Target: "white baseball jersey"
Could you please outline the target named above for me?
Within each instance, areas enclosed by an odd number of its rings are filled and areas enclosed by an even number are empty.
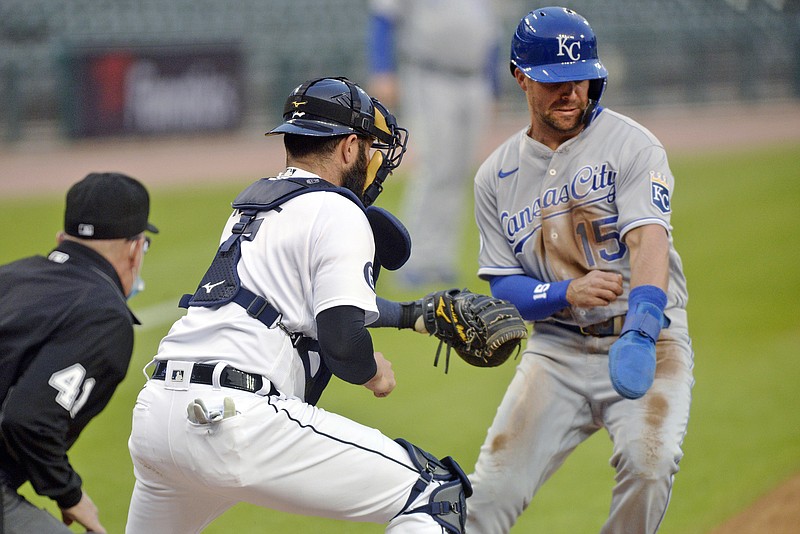
[[[631,119],[605,108],[589,127],[554,151],[526,135],[527,128],[507,140],[480,167],[475,180],[476,218],[480,233],[479,275],[483,277],[501,275],[524,274],[547,283],[577,278],[594,269],[620,273],[623,277],[625,294],[609,306],[586,309],[572,307],[559,314],[558,319],[584,326],[626,313],[630,278],[630,261],[624,241],[625,233],[639,226],[657,224],[670,231],[670,202],[674,181],[663,146],[648,130]],[[687,293],[681,262],[670,237],[670,274],[666,315],[678,326],[686,327],[685,312]]]
[[[419,486],[420,470],[412,461],[405,447],[376,430],[304,402],[304,368],[285,331],[267,327],[234,302],[214,310],[192,306],[162,341],[156,359],[168,361],[164,377],[147,381],[139,394],[134,410],[129,447],[136,477],[126,528],[128,534],[197,534],[229,508],[240,501],[290,513],[387,524],[387,531],[396,534],[442,534],[444,528],[428,513],[401,513],[427,504],[443,482],[437,479],[412,493]],[[292,331],[316,338],[315,315],[331,307],[347,305],[365,309],[367,324],[378,318],[371,267],[374,255],[373,233],[360,206],[336,192],[320,191],[299,195],[280,205],[282,209],[258,213],[261,223],[252,241],[242,239],[238,273],[243,286],[267,299],[283,315],[282,324]],[[196,363],[225,363],[240,370],[265,376],[279,392],[263,395],[225,386],[216,375],[211,384],[190,380]],[[201,401],[210,413],[222,414],[227,402],[228,416],[205,422],[187,416]],[[226,240],[239,218],[235,213],[227,223],[221,239]],[[278,178],[315,176],[290,168]]]
[[[315,315],[331,307],[349,305],[366,310],[366,323],[371,324],[378,316],[371,268],[374,255],[374,243],[371,229],[363,211],[354,202],[335,192],[321,191],[298,196],[282,204],[281,209],[258,213],[263,220],[253,240],[242,240],[238,272],[243,286],[267,299],[282,315],[281,323],[289,330],[316,339]],[[160,345],[156,360],[201,361],[205,363],[224,361],[241,370],[266,377],[285,395],[303,397],[305,382],[303,365],[286,334],[279,328],[269,328],[253,318],[238,304],[230,303],[214,310],[192,306],[186,315],[176,322]],[[222,234],[221,242],[231,235],[231,227],[240,219],[235,211],[229,219]],[[277,178],[315,176],[304,171],[291,168]]]

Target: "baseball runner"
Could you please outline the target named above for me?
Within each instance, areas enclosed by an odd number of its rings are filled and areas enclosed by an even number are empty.
[[[58,233],[58,246],[46,256],[31,256],[0,267],[0,447],[0,534],[71,534],[70,523],[78,523],[91,532],[105,533],[97,508],[83,487],[83,482],[67,454],[89,422],[104,409],[127,372],[134,343],[133,325],[139,323],[125,303],[141,285],[141,268],[149,240],[144,231],[158,231],[148,223],[149,195],[141,182],[119,173],[92,173],[72,186],[67,193],[63,232]],[[28,501],[16,491],[27,481],[38,494],[56,501],[62,517],[58,519]]]
[[[323,78],[304,82],[291,93],[284,106],[284,122],[267,135],[283,134],[288,167],[276,177],[256,181],[233,201],[234,210],[224,229],[217,254],[195,293],[181,301],[189,309],[161,342],[151,376],[136,401],[129,445],[136,477],[126,530],[130,534],[174,534],[198,532],[238,501],[297,514],[387,524],[387,533],[461,533],[465,519],[465,500],[471,491],[466,477],[452,458],[438,459],[404,440],[394,441],[376,430],[315,406],[331,375],[370,390],[377,398],[389,395],[396,384],[390,361],[374,349],[366,327],[380,315],[374,290],[376,247],[371,223],[376,212],[367,217],[364,206],[374,202],[388,173],[400,164],[408,136],[383,106],[346,78]],[[383,248],[383,264],[392,262],[391,252],[409,248],[401,239]],[[393,227],[391,218],[378,216],[376,227]]]
[[[401,216],[414,240],[414,251],[408,263],[396,276],[400,283],[410,287],[431,284],[452,284],[456,279],[459,241],[464,225],[463,205],[468,202],[466,183],[474,169],[475,155],[481,135],[486,129],[498,80],[497,62],[499,25],[494,0],[370,0],[369,65],[371,71],[370,92],[390,106],[397,100],[401,105],[401,115],[407,119],[414,134],[417,159],[402,201]]]
[[[479,276],[489,281],[493,295],[510,300],[535,327],[485,440],[471,478],[474,488],[467,525],[470,534],[507,533],[539,489],[579,444],[603,427],[614,443],[610,462],[616,472],[609,516],[601,530],[602,534],[656,533],[666,512],[688,422],[693,382],[693,353],[687,327],[687,290],[680,259],[672,244],[670,218],[674,179],[662,144],[636,121],[599,105],[608,74],[599,58],[595,36],[586,19],[568,8],[550,7],[531,11],[521,21],[511,41],[511,71],[526,97],[531,124],[504,142],[480,167],[474,182],[476,220],[480,231]]]

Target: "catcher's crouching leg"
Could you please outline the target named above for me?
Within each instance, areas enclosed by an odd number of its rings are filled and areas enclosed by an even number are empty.
[[[413,463],[420,473],[420,477],[413,487],[410,495],[403,509],[398,515],[418,513],[427,513],[449,533],[458,534],[463,534],[467,515],[466,500],[472,493],[472,487],[465,473],[454,459],[449,456],[441,460],[403,439],[395,439],[396,442],[405,447]],[[407,509],[434,480],[441,484],[432,491],[428,504],[411,509]]]

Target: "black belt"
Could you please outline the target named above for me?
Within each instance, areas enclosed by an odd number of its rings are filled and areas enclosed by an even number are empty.
[[[235,389],[252,393],[257,393],[262,389],[264,380],[261,376],[248,373],[229,366],[225,366],[222,371],[219,380],[220,386]],[[195,363],[192,367],[190,383],[209,385],[213,385],[213,372],[217,365],[211,364]],[[165,380],[168,362],[164,360],[156,361],[155,369],[151,378],[155,380]],[[277,395],[278,392],[274,385],[270,383],[270,387],[267,395]]]
[[[601,337],[616,336],[620,334],[624,323],[625,315],[619,315],[604,321],[583,327],[556,321],[548,321],[548,323],[585,336]]]

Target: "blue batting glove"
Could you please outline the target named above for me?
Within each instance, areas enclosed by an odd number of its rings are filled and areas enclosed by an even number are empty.
[[[653,384],[656,366],[656,349],[654,341],[649,337],[637,331],[631,330],[621,336],[611,347],[609,353],[609,372],[612,385],[621,396],[630,399],[637,399],[643,396]]]

